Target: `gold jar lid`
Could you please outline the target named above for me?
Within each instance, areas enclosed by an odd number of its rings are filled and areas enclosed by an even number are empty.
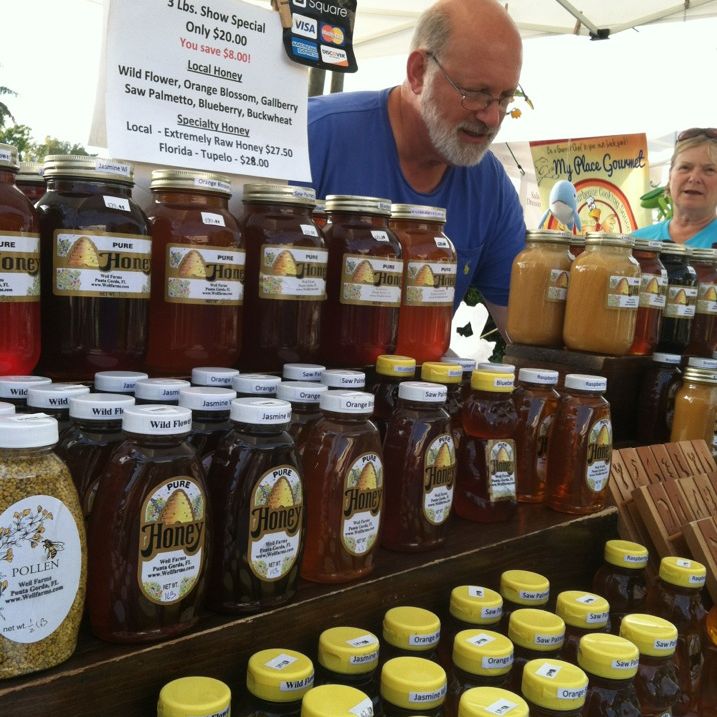
[[[17,170],[18,168],[18,151],[16,147],[10,144],[0,143],[0,168],[4,169]]]
[[[280,184],[251,183],[243,185],[242,201],[246,203],[250,202],[261,203],[276,203],[315,207],[316,203],[315,191],[309,187]]]
[[[688,257],[698,263],[705,263],[710,264],[717,261],[717,249],[705,248],[688,248]]]
[[[634,238],[630,236],[622,234],[602,232],[586,232],[586,246],[612,246],[630,248],[634,247]]]
[[[683,377],[683,381],[693,381],[698,383],[711,384],[717,384],[717,371],[687,367],[684,371]]]
[[[420,205],[406,204],[391,204],[391,219],[398,219],[420,220],[441,223],[445,223],[446,219],[446,209],[444,208]]]
[[[575,237],[571,233],[563,231],[537,230],[527,230],[525,237],[526,242],[543,243],[554,243],[566,245],[570,245]]]
[[[184,189],[195,191],[218,193],[230,196],[232,192],[230,177],[222,174],[189,170],[176,169],[171,169],[152,170],[150,188],[154,190],[161,189]]]
[[[634,241],[634,250],[653,252],[659,253],[661,250],[663,242],[657,239],[635,238]]]
[[[326,197],[326,212],[355,212],[385,216],[391,216],[391,203],[389,199],[352,195],[330,195]]]
[[[130,186],[134,185],[134,170],[133,165],[123,161],[113,159],[79,155],[47,155],[44,162],[43,174],[46,178],[51,177],[68,177],[95,180],[103,180],[122,183]]]
[[[660,251],[661,254],[676,255],[674,256],[687,257],[687,249],[685,246],[669,241],[663,241]]]
[[[43,164],[40,162],[21,162],[19,164],[19,170],[15,181],[22,181],[28,183],[43,184],[44,186],[45,182],[43,175]]]

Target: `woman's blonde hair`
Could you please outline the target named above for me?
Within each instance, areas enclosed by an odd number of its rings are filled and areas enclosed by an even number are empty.
[[[717,140],[709,137],[706,135],[703,134],[692,137],[690,137],[681,141],[677,141],[674,148],[673,154],[670,161],[670,169],[671,171],[678,156],[686,150],[701,146],[706,144],[709,158],[717,164]]]

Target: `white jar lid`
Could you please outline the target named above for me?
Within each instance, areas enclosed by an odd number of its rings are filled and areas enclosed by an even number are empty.
[[[146,435],[178,435],[187,434],[191,431],[192,423],[191,410],[183,407],[157,404],[153,405],[130,406],[124,410],[122,421],[122,429],[127,432]]]
[[[441,403],[445,402],[447,398],[447,387],[446,385],[422,381],[405,381],[399,384],[398,397],[401,399],[420,402]]]
[[[236,397],[236,391],[230,388],[199,386],[180,389],[179,398],[179,405],[194,411],[222,411],[229,412],[231,407],[231,403]]]
[[[28,389],[27,405],[34,408],[53,409],[58,409],[69,408],[69,403],[70,397],[90,393],[89,387],[80,384],[62,383],[50,383]]]
[[[364,388],[366,381],[366,376],[364,372],[345,369],[327,369],[321,373],[321,382],[330,388],[351,389]]]
[[[253,373],[246,373],[234,377],[232,383],[232,387],[237,393],[250,394],[258,396],[263,396],[272,397],[276,396],[277,388],[281,381],[280,377],[267,374]]]
[[[323,394],[320,399],[320,409],[337,413],[356,414],[373,414],[375,398],[373,394],[367,392],[347,390],[330,390]]]
[[[515,366],[510,364],[500,363],[482,362],[477,365],[477,370],[488,371],[494,373],[515,374]]]
[[[565,388],[570,389],[604,392],[607,387],[607,379],[601,376],[577,374],[567,374],[565,378]]]
[[[464,373],[471,373],[476,367],[477,363],[475,359],[449,356],[443,356],[439,359],[442,363],[457,364],[461,366]]]
[[[135,386],[137,380],[148,378],[148,374],[142,372],[124,371],[103,371],[95,373],[94,386],[97,391],[115,393],[133,393]]]
[[[38,376],[8,375],[0,377],[0,398],[22,399],[26,398],[28,389],[36,386],[50,384],[52,379]]]
[[[713,371],[717,369],[717,359],[698,357],[688,357],[688,366],[692,368],[704,369]]]
[[[285,380],[297,381],[320,382],[322,371],[326,370],[325,366],[317,364],[305,363],[288,363],[283,365],[282,375]]]
[[[231,404],[231,421],[249,424],[273,425],[290,423],[291,417],[291,404],[287,401],[272,398],[252,397],[234,399]]]
[[[213,386],[231,388],[232,380],[235,376],[239,375],[239,370],[225,367],[194,367],[191,373],[191,384],[201,386]]]
[[[137,380],[135,387],[135,396],[137,399],[161,401],[178,401],[180,389],[191,387],[189,381],[180,379],[164,378],[148,378]]]
[[[558,371],[546,369],[520,368],[518,375],[518,380],[529,383],[545,385],[557,385],[559,378]]]
[[[652,355],[652,361],[655,362],[665,363],[675,365],[680,365],[681,361],[681,355],[677,354],[665,353],[657,352]]]
[[[135,405],[134,397],[122,394],[102,393],[87,393],[87,394],[71,397],[69,403],[70,417],[88,420],[104,421],[121,420],[125,409]]]
[[[11,415],[15,414],[15,408],[14,404],[9,403],[5,402],[0,402],[0,416],[5,415]]]
[[[319,403],[322,394],[328,391],[328,387],[322,384],[311,381],[282,381],[279,385],[277,391],[277,398],[283,400],[293,403]]]
[[[23,414],[12,416],[0,416],[0,448],[29,448],[50,446],[58,443],[58,423],[56,419],[41,413],[35,414]]]

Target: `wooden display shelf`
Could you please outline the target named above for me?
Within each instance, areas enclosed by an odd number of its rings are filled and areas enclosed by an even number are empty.
[[[425,607],[445,616],[451,588],[464,583],[497,588],[501,571],[517,567],[539,572],[550,578],[552,600],[560,590],[572,588],[590,589],[593,574],[602,561],[603,543],[617,534],[617,515],[614,507],[590,516],[570,517],[539,506],[521,505],[510,524],[485,525],[454,519],[445,546],[426,554],[402,554],[379,550],[375,572],[363,581],[335,587],[302,583],[293,603],[262,613],[236,619],[205,613],[192,633],[170,641],[141,646],[120,646],[97,641],[84,626],[77,651],[68,661],[49,671],[0,682],[0,715],[7,716],[140,717],[155,715],[158,692],[167,681],[186,675],[213,676],[231,686],[235,708],[244,693],[246,663],[252,652],[269,647],[282,647],[300,650],[314,658],[319,633],[329,626],[352,625],[379,633],[383,613],[390,607],[403,604]]]

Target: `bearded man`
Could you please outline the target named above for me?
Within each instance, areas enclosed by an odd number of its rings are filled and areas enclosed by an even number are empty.
[[[471,285],[478,287],[497,326],[504,332],[512,260],[524,244],[525,224],[517,193],[499,162],[488,150],[503,121],[519,82],[523,48],[518,30],[504,8],[494,0],[440,0],[419,17],[407,63],[407,77],[400,86],[376,92],[344,93],[310,99],[308,127],[312,182],[319,198],[333,193],[382,197],[398,203],[444,207],[447,211],[446,233],[457,248],[458,268],[455,303],[456,308]]]

